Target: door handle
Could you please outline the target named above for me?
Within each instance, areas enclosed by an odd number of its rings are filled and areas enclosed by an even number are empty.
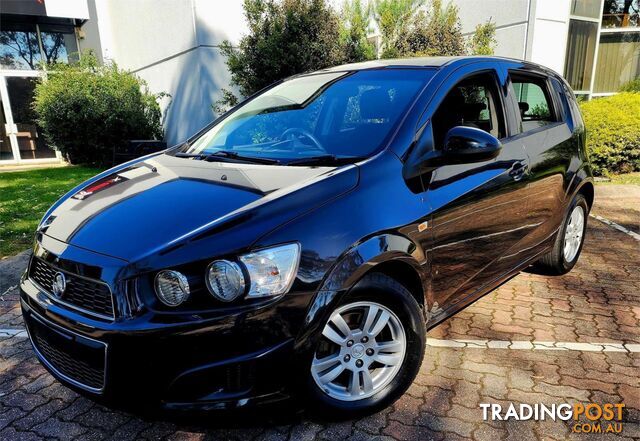
[[[512,180],[518,181],[522,179],[526,173],[528,169],[528,164],[522,161],[518,161],[514,163],[509,172],[509,176],[510,176],[514,179]]]

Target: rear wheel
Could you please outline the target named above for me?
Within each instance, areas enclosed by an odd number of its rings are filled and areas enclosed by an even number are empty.
[[[541,266],[554,274],[564,274],[570,271],[576,263],[581,252],[586,231],[587,219],[589,211],[589,207],[586,200],[582,194],[578,194],[571,203],[565,219],[561,227],[558,232],[552,251],[542,257],[538,263]]]
[[[333,310],[326,321],[317,340],[309,366],[308,388],[316,406],[339,417],[346,418],[385,407],[401,396],[415,378],[424,356],[425,328],[421,310],[415,299],[404,287],[388,276],[381,274],[368,275],[349,295],[347,299]]]

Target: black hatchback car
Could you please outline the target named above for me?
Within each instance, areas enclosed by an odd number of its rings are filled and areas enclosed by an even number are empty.
[[[113,168],[70,191],[49,209],[38,228],[33,256],[21,283],[21,306],[36,355],[52,374],[64,384],[110,403],[150,400],[167,408],[233,408],[303,394],[307,403],[343,415],[378,409],[398,398],[413,381],[425,353],[425,332],[535,262],[557,275],[569,271],[578,260],[594,195],[590,166],[586,156],[584,125],[572,91],[562,78],[546,68],[526,62],[492,57],[459,57],[377,61],[332,68],[287,79],[246,100],[184,144]]]

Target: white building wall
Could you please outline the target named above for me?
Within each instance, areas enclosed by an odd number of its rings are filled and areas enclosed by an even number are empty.
[[[564,66],[571,0],[452,0],[458,8],[463,33],[468,36],[472,35],[477,25],[490,20],[496,24],[496,34],[497,46],[495,51],[496,55],[528,60],[548,67],[562,74]]]
[[[570,8],[571,0],[538,0],[534,2],[534,7],[532,13],[532,29],[529,60],[548,67],[562,75],[564,72],[564,67],[568,33]]]
[[[462,31],[465,36],[471,36],[474,32],[477,25],[485,23],[490,20],[496,25],[496,35],[497,45],[495,51],[495,55],[521,59],[526,59],[525,50],[526,46],[531,0],[453,0],[453,4],[457,6],[462,27]]]
[[[205,0],[89,0],[89,12],[95,13],[83,27],[85,37],[81,42],[81,48],[93,48],[102,60],[109,59],[115,60],[121,67],[132,71],[146,81],[150,90],[155,93],[165,92],[171,96],[161,101],[164,118],[165,138],[170,145],[183,141],[214,119],[212,104],[221,97],[219,89],[228,87],[230,78],[218,45],[227,39],[236,44],[246,29],[241,1],[224,2]]]

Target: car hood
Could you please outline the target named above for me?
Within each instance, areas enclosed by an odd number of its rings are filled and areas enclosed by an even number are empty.
[[[138,259],[213,228],[225,221],[263,206],[294,197],[298,204],[285,203],[290,217],[297,215],[302,210],[310,210],[317,201],[309,200],[303,193],[308,189],[320,185],[326,190],[310,192],[310,197],[326,199],[347,190],[357,182],[357,178],[340,180],[340,185],[322,185],[341,171],[333,167],[301,167],[213,162],[183,158],[162,154],[103,175],[67,195],[47,214],[40,227],[42,233],[71,245],[130,261]],[[358,168],[354,166],[344,166],[342,170]],[[279,223],[288,220],[280,218]],[[253,234],[263,233],[253,230]]]

